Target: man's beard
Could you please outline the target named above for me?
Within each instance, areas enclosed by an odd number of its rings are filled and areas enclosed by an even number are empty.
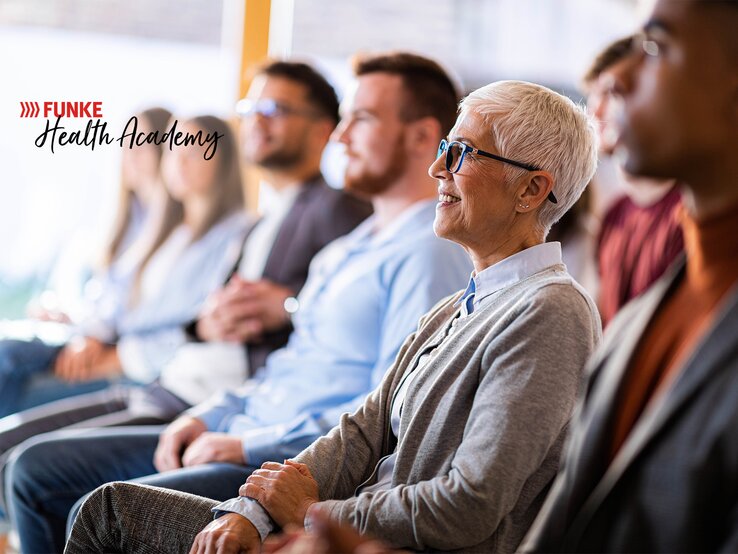
[[[251,156],[245,150],[245,159],[249,163],[268,170],[289,170],[299,165],[304,161],[306,154],[306,148],[308,139],[307,132],[300,133],[300,135],[298,130],[293,136],[274,150],[260,157]]]
[[[400,135],[392,151],[392,157],[386,167],[381,173],[373,174],[365,170],[359,175],[352,175],[347,172],[345,176],[345,182],[344,189],[358,195],[370,198],[384,192],[389,189],[399,176],[405,173],[408,163],[407,155],[402,147],[404,135]]]
[[[258,160],[254,160],[254,163],[259,166],[266,169],[279,169],[277,170],[291,169],[303,161],[303,151],[300,149],[295,149],[293,150],[282,150],[271,153]]]

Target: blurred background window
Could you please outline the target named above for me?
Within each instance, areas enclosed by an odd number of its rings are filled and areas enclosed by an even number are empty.
[[[34,138],[44,130],[44,119],[19,119],[20,101],[68,100],[103,101],[103,115],[113,135],[120,134],[130,115],[148,106],[162,105],[180,116],[202,112],[228,116],[233,103],[238,75],[237,51],[229,46],[223,20],[228,12],[222,0],[1,0],[0,5],[0,70],[4,84],[0,89],[0,168],[0,317],[21,317],[27,300],[49,286],[64,297],[79,294],[83,272],[108,236],[117,198],[121,149],[116,144],[91,151],[84,147],[57,148],[56,153],[34,147]],[[61,120],[70,129],[84,128],[85,120]]]

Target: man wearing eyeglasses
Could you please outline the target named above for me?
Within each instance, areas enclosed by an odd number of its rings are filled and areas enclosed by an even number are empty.
[[[308,65],[297,62],[275,61],[258,68],[247,96],[237,104],[236,110],[241,118],[241,141],[244,160],[258,170],[260,178],[260,209],[262,217],[247,238],[244,248],[228,282],[208,299],[198,320],[189,327],[191,336],[201,341],[243,343],[247,345],[249,375],[261,367],[270,352],[284,345],[291,329],[288,309],[295,311],[296,305],[288,300],[297,296],[307,277],[310,260],[327,243],[351,230],[371,212],[370,205],[326,185],[320,170],[321,158],[328,139],[338,120],[338,105],[335,93],[325,78]]]
[[[572,423],[572,435],[558,477],[523,550],[541,552],[738,552],[738,239],[738,0],[657,0],[645,25],[632,43],[632,58],[613,73],[612,92],[619,101],[616,149],[629,173],[660,179],[675,178],[681,184],[683,208],[680,217],[684,232],[686,260],[681,261],[639,298],[625,307],[609,325],[600,353],[592,359],[586,393]]]
[[[418,56],[398,55],[366,61],[362,67],[388,60],[396,64],[392,69],[368,74],[333,137],[345,146],[348,159],[345,188],[370,199],[375,213],[351,233],[330,244],[315,257],[293,317],[294,330],[286,346],[268,356],[264,367],[240,389],[218,395],[188,411],[163,431],[142,432],[138,429],[93,432],[80,436],[57,436],[23,449],[10,469],[14,486],[10,496],[25,551],[48,551],[62,547],[65,517],[76,500],[107,481],[142,478],[143,482],[225,500],[233,496],[249,474],[268,459],[291,457],[335,425],[343,413],[353,411],[382,379],[408,334],[415,330],[418,319],[440,299],[463,287],[472,268],[462,248],[433,234],[436,186],[426,171],[440,139],[453,125],[458,97],[450,79],[436,63]],[[251,118],[244,132],[250,135],[247,155],[256,159],[273,176],[275,166],[301,155],[293,146],[296,137],[325,132],[307,125],[318,114],[286,82],[277,87],[273,76],[261,83],[255,82],[252,96],[238,108]],[[288,119],[305,120],[289,128]]]

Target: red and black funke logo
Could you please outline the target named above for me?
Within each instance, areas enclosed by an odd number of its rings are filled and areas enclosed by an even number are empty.
[[[38,102],[34,101],[21,101],[20,104],[21,109],[20,114],[20,118],[38,117],[42,111],[44,118],[102,118],[102,102],[96,101],[85,102],[79,101],[44,101],[41,108]]]

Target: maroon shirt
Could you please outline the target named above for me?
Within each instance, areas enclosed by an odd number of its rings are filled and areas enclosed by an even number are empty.
[[[623,305],[649,288],[684,250],[684,242],[678,215],[681,205],[681,194],[676,186],[661,199],[649,207],[640,207],[627,197],[618,200],[605,214],[598,241],[598,262],[600,278],[600,292],[599,305],[604,326],[610,321]]]
[[[662,302],[644,332],[629,364],[620,392],[618,409],[614,411],[613,436],[609,460],[613,460],[641,416],[652,397],[665,391],[713,324],[719,307],[738,281],[738,241],[728,240],[738,232],[738,205],[698,222],[683,211],[681,218],[686,243],[687,263],[683,278]]]

